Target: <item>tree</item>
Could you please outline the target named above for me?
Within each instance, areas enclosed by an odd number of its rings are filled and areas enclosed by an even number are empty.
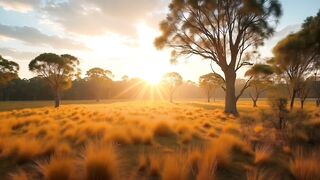
[[[108,84],[110,84],[111,79],[113,76],[112,72],[108,70],[105,70],[101,68],[96,67],[91,69],[86,72],[87,78],[89,81],[94,91],[95,96],[97,103],[100,99],[100,98],[102,91],[104,88],[104,86],[108,86]]]
[[[287,83],[290,96],[290,109],[293,110],[295,98],[303,81],[315,71],[317,66],[318,61],[320,57],[319,48],[317,43],[310,40],[311,37],[308,37],[308,34],[305,34],[303,30],[296,33],[288,36],[279,42],[273,49],[274,58],[271,62],[278,70],[279,74],[283,75],[283,76]]]
[[[0,54],[0,88],[2,88],[3,90],[3,100],[5,100],[5,95],[4,88],[9,84],[9,82],[13,80],[18,78],[18,74],[19,66],[18,64],[12,61],[11,61],[4,59]]]
[[[160,49],[168,47],[173,49],[172,55],[175,57],[186,55],[196,55],[215,63],[219,66],[224,74],[226,85],[225,108],[225,113],[238,114],[236,103],[242,92],[236,96],[235,87],[236,73],[242,67],[250,64],[247,60],[243,59],[243,55],[247,52],[253,51],[254,49],[262,44],[264,39],[269,37],[274,32],[274,26],[281,15],[281,6],[277,0],[173,0],[169,6],[170,11],[165,20],[160,25],[162,35],[155,40],[156,47]]]
[[[167,89],[169,95],[169,99],[172,104],[173,101],[173,97],[175,90],[176,92],[177,87],[181,85],[183,81],[183,80],[180,74],[176,72],[172,72],[165,74],[162,78],[162,79],[160,83]]]
[[[249,84],[249,95],[253,102],[253,107],[257,107],[257,102],[261,94],[265,92],[265,91],[269,89],[271,82],[271,76],[274,72],[273,68],[271,66],[264,64],[255,64],[255,65],[251,67],[247,72],[246,70],[245,76],[249,76],[252,78]]]
[[[38,56],[29,63],[29,70],[46,79],[54,94],[55,102],[55,107],[59,107],[60,104],[61,92],[66,89],[70,88],[71,84],[72,78],[78,76],[79,71],[76,67],[79,65],[79,61],[76,57],[66,54],[60,56],[52,53],[43,53]]]
[[[299,82],[299,86],[298,90],[299,89],[297,93],[299,97],[300,101],[300,108],[303,109],[304,107],[304,103],[310,92],[312,87],[312,83],[314,79],[314,77],[310,76],[312,77],[309,77],[299,81],[300,83]]]
[[[199,86],[205,90],[206,92],[207,97],[207,101],[210,102],[210,99],[215,90],[219,87],[225,88],[224,86],[224,82],[223,78],[219,75],[215,73],[210,73],[203,75],[199,77]]]

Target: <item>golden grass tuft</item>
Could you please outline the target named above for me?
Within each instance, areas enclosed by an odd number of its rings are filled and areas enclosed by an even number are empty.
[[[132,143],[130,136],[125,132],[122,131],[124,130],[119,130],[121,129],[110,132],[106,134],[105,135],[103,139],[104,142],[109,143],[114,143],[118,144],[127,145]]]
[[[9,138],[5,140],[7,145],[3,147],[1,154],[2,157],[9,157],[13,158],[16,162],[20,163],[24,163],[44,154],[43,147],[43,146],[39,141],[35,139],[15,138]]]
[[[170,136],[175,134],[175,133],[171,126],[166,122],[164,121],[160,121],[162,122],[157,123],[155,127],[154,128],[153,133],[154,131],[154,136]]]
[[[103,179],[112,180],[116,180],[120,178],[119,164],[119,160],[118,156],[115,151],[113,146],[109,145],[91,144],[86,148],[84,155],[84,162],[85,176],[86,180],[97,180]]]
[[[290,169],[295,178],[301,180],[313,180],[320,177],[320,173],[319,169],[320,165],[320,161],[319,154],[318,154],[315,152],[313,152],[307,155],[303,154],[301,150],[299,150],[296,154],[293,159],[290,163]]]
[[[20,170],[14,173],[11,173],[10,176],[10,180],[29,180],[28,175],[25,171]]]
[[[153,177],[157,177],[161,175],[160,160],[158,156],[154,155],[150,155],[149,158],[150,163],[149,172],[149,176]]]
[[[260,134],[264,129],[262,125],[258,125],[254,127],[254,131],[256,134]]]
[[[38,168],[44,178],[44,180],[71,180],[76,179],[75,164],[74,160],[68,157],[57,156],[53,156],[49,162],[38,163]]]
[[[255,150],[255,158],[254,163],[256,164],[260,164],[265,162],[269,159],[270,159],[272,155],[272,151],[270,147],[268,146],[258,146]]]
[[[138,165],[138,171],[141,172],[145,172],[148,167],[149,163],[149,160],[145,154],[140,154],[138,158],[138,162],[137,167]]]
[[[223,127],[222,132],[226,133],[239,134],[240,134],[241,130],[239,125],[233,123],[229,123],[227,124]]]
[[[276,178],[274,175],[270,175],[270,173],[267,173],[267,171],[263,169],[251,168],[247,171],[246,178],[247,176],[247,180],[265,180],[274,179],[278,179],[280,178]]]
[[[184,162],[185,158],[184,155],[180,154],[175,154],[173,155],[169,155],[165,158],[164,163],[164,167],[162,172],[161,175],[162,180],[187,180],[188,178],[188,165]]]

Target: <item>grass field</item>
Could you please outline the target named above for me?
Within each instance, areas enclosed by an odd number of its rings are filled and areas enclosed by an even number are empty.
[[[13,179],[17,180],[34,179],[58,180],[71,179],[99,180],[108,179],[154,179],[173,180],[246,179],[250,180],[271,179],[320,179],[320,155],[318,147],[320,143],[320,110],[315,108],[313,103],[307,103],[304,111],[295,110],[287,115],[288,124],[285,131],[278,131],[273,125],[274,115],[271,111],[267,102],[259,102],[259,108],[252,108],[251,101],[239,101],[240,116],[236,117],[223,114],[223,102],[210,103],[210,104],[197,101],[181,101],[174,103],[146,101],[116,102],[107,101],[96,104],[90,101],[81,102],[65,102],[58,110],[51,107],[37,107],[53,104],[49,102],[18,102],[1,104],[1,110],[11,110],[0,113],[0,179]],[[25,109],[12,110],[17,107]]]

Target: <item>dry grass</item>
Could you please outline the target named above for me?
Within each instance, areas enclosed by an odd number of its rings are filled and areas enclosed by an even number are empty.
[[[25,171],[20,170],[14,173],[10,174],[10,179],[13,180],[29,180],[28,175]]]
[[[150,167],[149,168],[149,176],[153,177],[157,177],[160,176],[161,172],[160,161],[159,157],[156,155],[153,155],[149,156]]]
[[[296,178],[296,179],[303,180],[309,180],[320,179],[320,173],[319,169],[320,165],[320,161],[319,154],[315,152],[319,152],[317,151],[307,154],[305,154],[300,150],[298,150],[295,154],[294,158],[293,159],[290,163],[290,169],[292,173]]]
[[[111,145],[102,145],[92,144],[87,147],[83,156],[84,156],[84,162],[85,176],[86,180],[95,180],[99,179],[116,180],[120,178],[119,161],[118,155],[116,153]]]
[[[76,179],[75,164],[74,160],[68,157],[57,156],[53,156],[50,161],[46,162],[38,163],[38,168],[44,178],[44,180],[69,180]]]
[[[268,146],[258,146],[255,150],[255,158],[254,162],[255,164],[259,164],[263,163],[267,161],[271,158],[272,154],[272,151],[270,147]]]
[[[173,129],[168,123],[169,122],[162,121],[158,123],[157,123],[154,128],[153,133],[154,131],[154,136],[170,136],[175,134],[174,130]]]
[[[17,172],[10,177],[17,179],[27,178],[32,179],[34,174],[40,174],[46,179],[123,179],[133,174],[139,174],[137,179],[229,179],[223,172],[230,169],[245,177],[244,171],[238,171],[238,169],[254,169],[270,159],[272,153],[278,153],[284,157],[293,155],[289,147],[294,147],[287,142],[280,143],[277,130],[273,129],[268,122],[262,122],[259,111],[266,110],[266,106],[261,102],[259,108],[252,109],[250,103],[240,103],[239,110],[244,112],[251,125],[246,125],[240,118],[223,114],[222,104],[216,103],[211,104],[195,102],[193,106],[187,103],[172,104],[163,102],[128,102],[123,103],[92,105],[73,105],[63,106],[58,109],[48,108],[27,109],[4,112],[0,112],[0,167],[4,167],[4,171],[0,171],[0,177],[7,175],[9,171]],[[320,175],[314,169],[320,165],[310,157],[302,157],[296,156],[289,165],[296,178]],[[310,132],[298,127],[299,133],[292,134],[307,142],[318,138],[311,136],[316,133],[319,126],[319,110],[305,106],[311,114],[309,120],[302,123],[311,130]],[[254,173],[263,176],[265,172],[257,171],[247,175],[259,180]],[[34,162],[40,162],[38,168],[33,167]],[[28,167],[28,171],[15,171]],[[256,143],[267,144],[262,146]],[[278,161],[286,161],[282,159]]]
[[[188,164],[185,163],[185,157],[181,155],[170,155],[166,157],[164,163],[164,167],[161,176],[163,180],[188,180],[188,174],[189,176],[188,168]]]

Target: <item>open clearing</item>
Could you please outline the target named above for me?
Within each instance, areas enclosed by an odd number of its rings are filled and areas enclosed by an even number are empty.
[[[80,104],[64,105],[56,109],[49,107],[15,110],[0,112],[0,179],[97,179],[97,176],[107,179],[195,179],[199,180],[214,179],[258,179],[254,177],[265,179],[298,179],[307,174],[312,179],[320,178],[318,170],[320,166],[318,146],[320,138],[320,110],[315,108],[313,104],[307,102],[305,112],[296,110],[288,115],[288,126],[285,132],[280,132],[273,127],[273,114],[269,111],[267,102],[259,102],[259,108],[252,108],[249,101],[239,101],[240,117],[228,116],[223,113],[221,102],[208,104],[195,101],[185,101],[178,103],[143,101],[134,101],[105,104]]]

